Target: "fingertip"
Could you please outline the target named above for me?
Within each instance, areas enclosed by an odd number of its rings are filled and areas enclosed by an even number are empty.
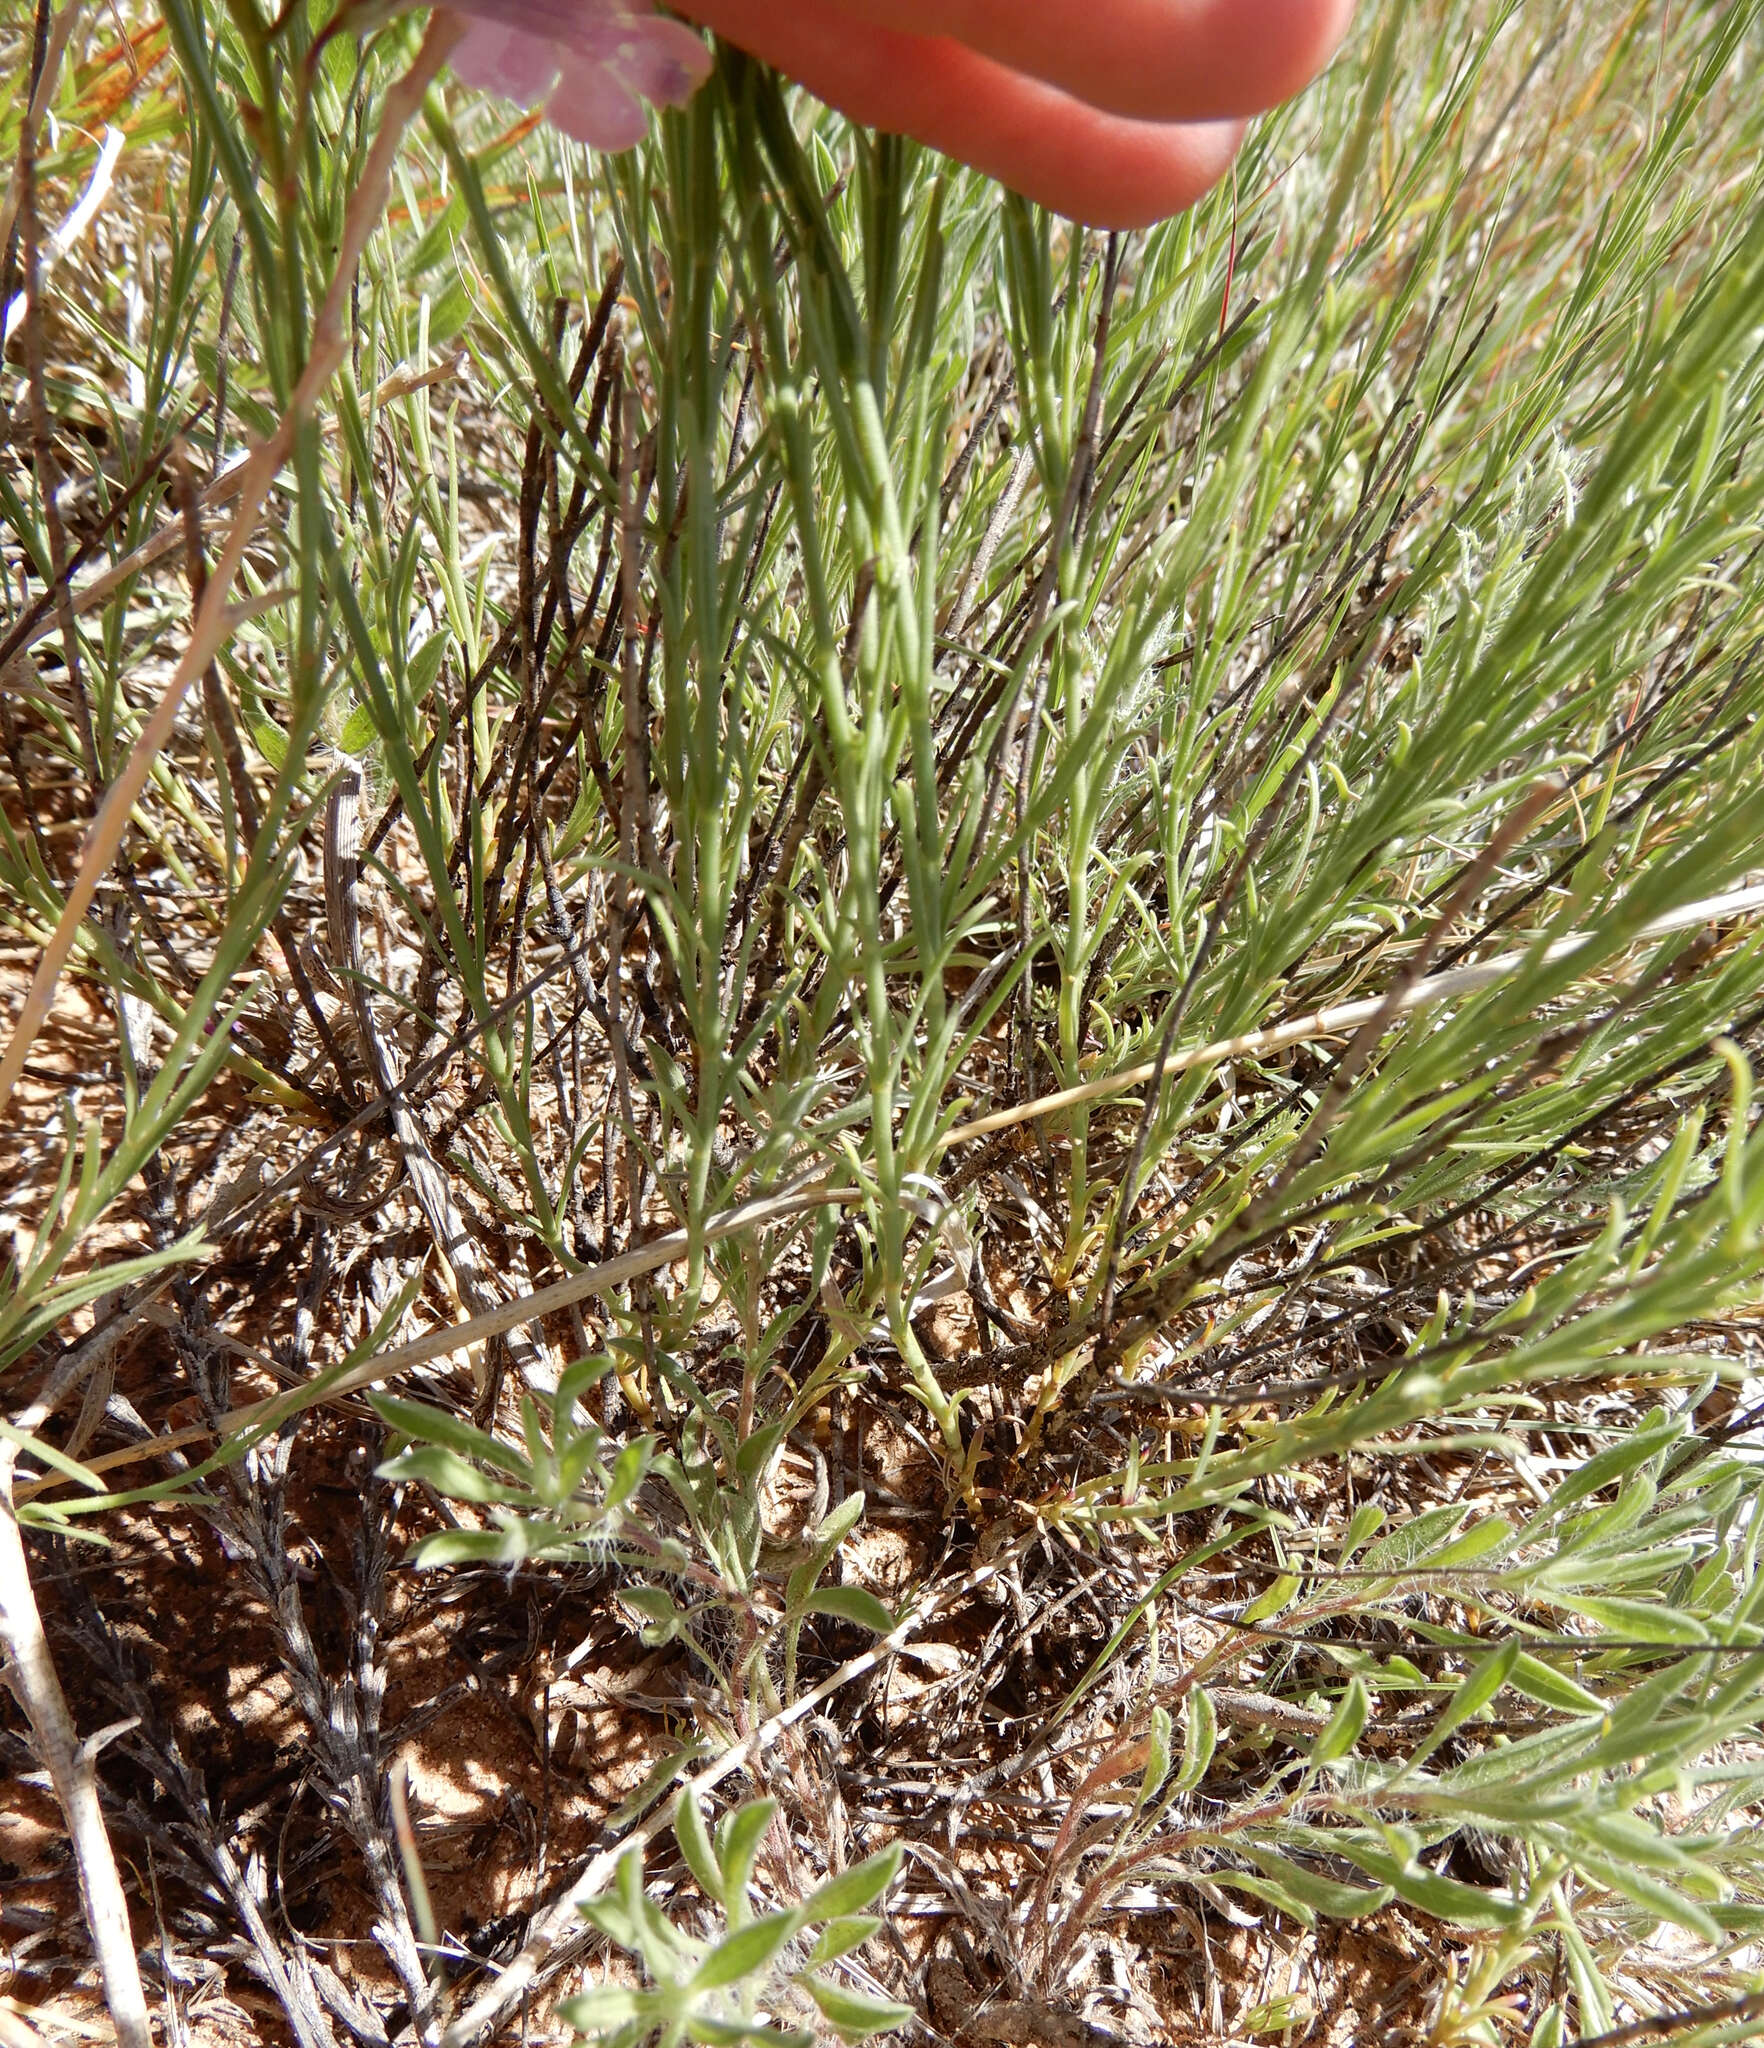
[[[770,0],[683,0],[688,12],[741,47],[785,72],[852,119],[886,131],[909,134],[1055,211],[1092,227],[1139,228],[1186,209],[1209,190],[1227,170],[1245,131],[1241,118],[1165,124],[1119,117],[999,64],[953,41],[876,27],[817,6],[793,11]]]
[[[1171,125],[1104,117],[1107,133],[1094,136],[1091,148],[1070,152],[1053,162],[1035,161],[1019,166],[1015,174],[1002,170],[993,172],[1024,196],[1087,227],[1120,231],[1142,229],[1186,210],[1203,198],[1228,173],[1247,128],[1241,119]]]
[[[1259,0],[1264,17],[1255,40],[1262,47],[1235,79],[1231,110],[1244,116],[1269,111],[1305,90],[1329,67],[1350,30],[1356,10],[1356,0]],[[1218,20],[1221,40],[1233,34],[1233,0],[1213,0],[1212,12]],[[1222,70],[1229,79],[1229,67],[1222,64]]]
[[[873,26],[957,40],[1009,69],[1025,72],[1112,114],[1166,122],[1253,116],[1301,92],[1329,64],[1353,20],[1354,0],[1032,0],[833,0],[848,15]]]

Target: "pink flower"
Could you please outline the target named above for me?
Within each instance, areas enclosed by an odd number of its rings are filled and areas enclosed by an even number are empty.
[[[470,24],[450,59],[455,72],[466,84],[501,94],[529,108],[543,101],[548,118],[571,137],[603,151],[622,151],[640,142],[648,127],[644,101],[667,106],[683,105],[711,71],[712,56],[704,41],[683,24],[655,13],[650,0],[450,0]]]

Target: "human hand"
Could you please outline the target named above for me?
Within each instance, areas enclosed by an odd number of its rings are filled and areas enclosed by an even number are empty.
[[[1093,225],[1136,227],[1183,209],[1228,169],[1248,117],[1297,92],[1326,62],[1350,20],[1355,0],[676,0],[678,11],[780,69],[859,122],[915,137],[990,174],[1037,201]],[[630,148],[646,131],[645,104],[682,105],[709,72],[712,57],[699,35],[646,0],[451,0],[467,27],[451,61],[466,81],[545,109],[565,131],[597,149]]]
[[[1227,170],[1248,117],[1295,94],[1325,65],[1349,23],[1354,0],[670,0],[675,9],[785,72],[852,118],[881,129],[911,134],[1059,212],[1096,226],[1133,227],[1164,217],[1193,203]]]

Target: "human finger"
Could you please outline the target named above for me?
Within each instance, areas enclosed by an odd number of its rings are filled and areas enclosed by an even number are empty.
[[[1243,130],[1237,121],[1165,124],[1116,117],[943,37],[903,32],[845,16],[822,0],[792,7],[773,0],[681,0],[681,10],[796,79],[825,101],[865,125],[914,136],[1060,213],[1091,225],[1124,228],[1144,225],[1189,207],[1228,169]]]
[[[1325,67],[1349,25],[1355,0],[810,0],[881,27],[957,41],[1011,69],[1029,74],[1108,112],[1157,121],[1187,121],[1251,115],[1279,104],[1300,90]]]

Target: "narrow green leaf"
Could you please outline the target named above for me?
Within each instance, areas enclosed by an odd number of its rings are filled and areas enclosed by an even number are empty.
[[[1217,1734],[1216,1712],[1203,1686],[1192,1684],[1185,1698],[1183,1753],[1174,1788],[1179,1792],[1189,1792],[1198,1787],[1206,1775],[1216,1746]]]
[[[1362,1568],[1397,1570],[1425,1559],[1433,1549],[1447,1540],[1463,1522],[1467,1510],[1456,1505],[1424,1510],[1369,1546],[1362,1556]]]
[[[1473,1523],[1460,1535],[1431,1554],[1427,1560],[1431,1569],[1482,1562],[1511,1545],[1514,1532],[1503,1517],[1491,1516]]]
[[[607,1483],[604,1506],[608,1512],[621,1508],[633,1495],[648,1471],[653,1450],[654,1438],[645,1436],[635,1440],[621,1449]]]
[[[898,1624],[896,1619],[876,1596],[862,1588],[850,1585],[823,1588],[811,1594],[804,1604],[804,1611],[850,1622],[881,1635],[890,1634]]]
[[[882,1925],[882,1921],[873,1915],[845,1915],[829,1921],[820,1931],[810,1951],[809,1968],[816,1968],[835,1960],[862,1946]]]
[[[1363,1546],[1375,1536],[1387,1518],[1385,1509],[1375,1504],[1367,1503],[1356,1508],[1344,1537],[1338,1561],[1343,1567],[1351,1562]]]
[[[1262,1873],[1316,1914],[1335,1919],[1355,1918],[1380,1909],[1393,1895],[1389,1885],[1368,1886],[1351,1884],[1328,1877],[1261,1843],[1245,1843],[1238,1845]]]
[[[1299,1591],[1301,1582],[1297,1576],[1290,1574],[1280,1574],[1272,1585],[1244,1608],[1239,1619],[1245,1625],[1256,1625],[1274,1618],[1289,1604]]]
[[[1528,1521],[1521,1535],[1528,1537],[1584,1499],[1612,1485],[1675,1444],[1684,1432],[1685,1423],[1656,1408],[1639,1428],[1625,1435],[1619,1442],[1594,1455],[1560,1482],[1547,1505]]]
[[[486,1462],[516,1477],[530,1477],[531,1465],[519,1449],[478,1429],[437,1404],[414,1402],[376,1391],[367,1397],[376,1414],[389,1428],[419,1444],[441,1445],[465,1460]]]
[[[769,1797],[747,1803],[725,1816],[716,1829],[714,1838],[723,1878],[723,1900],[727,1911],[734,1912],[738,1901],[744,1901],[759,1845],[777,1810],[777,1802]]]
[[[638,1585],[621,1587],[618,1596],[620,1602],[643,1618],[642,1636],[645,1642],[653,1647],[672,1640],[684,1623],[684,1617],[666,1591],[657,1587]]]
[[[379,1475],[393,1482],[420,1482],[428,1485],[444,1496],[479,1504],[527,1500],[532,1505],[527,1489],[514,1487],[492,1478],[451,1450],[436,1444],[412,1448],[378,1467]]]
[[[1336,1761],[1352,1750],[1364,1726],[1369,1710],[1369,1701],[1366,1689],[1360,1677],[1356,1674],[1350,1681],[1328,1723],[1316,1739],[1311,1750],[1311,1763],[1321,1765]]]
[[[1317,1927],[1318,1911],[1286,1886],[1271,1878],[1250,1872],[1220,1870],[1213,1873],[1214,1881],[1231,1889],[1244,1892],[1268,1904],[1308,1930]]]
[[[854,1490],[828,1514],[814,1531],[812,1541],[817,1552],[831,1553],[856,1526],[863,1517],[867,1499],[861,1490]]]
[[[845,2042],[861,2042],[880,2032],[906,2025],[914,2016],[912,2008],[889,2001],[875,1999],[855,1993],[824,1978],[808,1975],[797,1980]]]
[[[682,1787],[676,1803],[674,1826],[676,1839],[695,1880],[709,1899],[724,1904],[722,1875],[697,1796],[690,1786]]]
[[[1136,1811],[1142,1809],[1155,1798],[1169,1772],[1171,1761],[1171,1720],[1167,1711],[1159,1705],[1153,1709],[1147,1739],[1147,1760],[1136,1796]]]
[[[783,1439],[787,1425],[782,1421],[756,1429],[740,1446],[736,1459],[737,1475],[750,1486],[756,1484],[764,1474]]]
[[[1554,1595],[1556,1604],[1597,1623],[1609,1633],[1641,1642],[1675,1645],[1702,1644],[1709,1640],[1708,1631],[1698,1618],[1658,1604],[1616,1596]]]
[[[1476,1662],[1459,1684],[1426,1739],[1423,1753],[1428,1754],[1493,1700],[1512,1677],[1521,1657],[1520,1640],[1514,1636]]]
[[[905,1848],[898,1841],[823,1883],[801,1903],[805,1920],[814,1921],[841,1919],[862,1912],[882,1896],[897,1875]]]
[[[624,1987],[604,1986],[579,1994],[560,2005],[559,2014],[567,2023],[583,2033],[595,2034],[639,2017],[646,2003],[638,1992]]]
[[[1532,1653],[1521,1650],[1514,1663],[1509,1679],[1514,1689],[1541,1705],[1576,1714],[1603,1714],[1608,1711],[1609,1702]]]
[[[1716,1945],[1723,1939],[1720,1923],[1705,1906],[1637,1865],[1584,1854],[1579,1860],[1586,1875],[1658,1917],[1683,1928],[1701,1939]]]
[[[1474,1930],[1494,1930],[1517,1925],[1524,1912],[1524,1904],[1430,1871],[1417,1861],[1406,1861],[1367,1835],[1344,1831],[1336,1838],[1341,1852],[1378,1883],[1389,1886],[1398,1896],[1444,1922]]]
[[[352,756],[359,756],[365,753],[375,741],[378,729],[371,706],[363,704],[356,707],[345,722],[338,736],[337,745],[341,751]]]
[[[100,1496],[108,1491],[101,1477],[51,1444],[0,1419],[0,1439],[15,1444],[22,1452]]]
[[[690,1980],[695,1992],[731,1986],[765,1969],[801,1924],[800,1913],[783,1911],[764,1915],[729,1933],[711,1950]]]

